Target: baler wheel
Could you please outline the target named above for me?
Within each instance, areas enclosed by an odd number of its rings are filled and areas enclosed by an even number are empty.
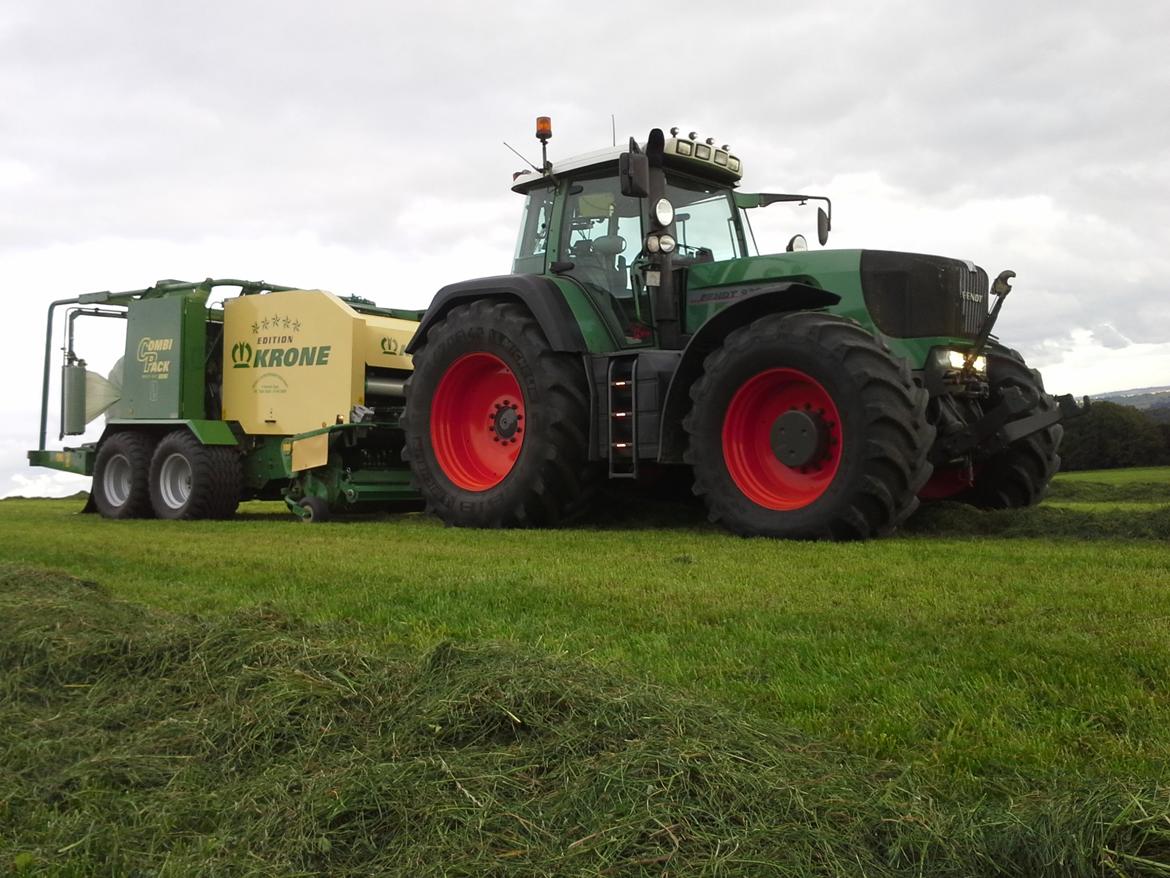
[[[536,319],[519,303],[485,299],[457,306],[432,325],[423,344],[413,354],[414,371],[406,386],[405,451],[417,486],[431,511],[450,525],[469,527],[523,527],[555,525],[583,511],[595,492],[598,469],[588,459],[589,389],[581,357],[552,350]]]
[[[972,487],[951,499],[985,509],[1023,508],[1037,504],[1044,498],[1050,481],[1060,467],[1059,445],[1063,436],[1063,426],[1058,423],[1016,441],[977,466]],[[1017,352],[997,346],[988,351],[988,375],[990,386],[990,407],[996,406],[1003,391],[1009,388],[1018,388],[1026,395],[1035,398],[1035,406],[1022,417],[1058,408],[1056,400],[1045,392],[1040,372],[1029,368]]]
[[[163,519],[187,519],[226,518],[234,514],[240,499],[243,477],[241,456],[234,446],[204,446],[193,434],[186,430],[176,430],[166,435],[155,448],[150,467],[150,500],[156,516]]]
[[[808,539],[863,539],[889,533],[918,507],[917,493],[932,471],[927,456],[936,431],[926,418],[927,391],[914,383],[907,364],[893,355],[884,343],[853,321],[816,311],[767,315],[728,334],[722,346],[706,357],[703,376],[690,387],[693,407],[683,423],[691,439],[684,459],[694,468],[696,493],[705,499],[711,519],[742,535]]]
[[[148,517],[152,515],[150,488],[150,463],[154,444],[149,434],[123,430],[108,436],[101,444],[96,458],[91,496],[98,511],[104,518],[121,519]]]
[[[300,519],[304,524],[317,524],[327,522],[330,517],[330,511],[328,503],[322,498],[315,496],[307,496],[299,501],[299,505],[305,510]]]

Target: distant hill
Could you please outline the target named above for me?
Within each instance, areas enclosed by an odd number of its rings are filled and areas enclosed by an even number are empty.
[[[1170,386],[1160,386],[1108,392],[1103,394],[1094,395],[1092,399],[1100,401],[1106,401],[1138,409],[1142,411],[1154,420],[1163,423],[1170,423]]]
[[[1116,391],[1093,395],[1093,399],[1105,400],[1138,408],[1170,406],[1170,386],[1158,386]]]

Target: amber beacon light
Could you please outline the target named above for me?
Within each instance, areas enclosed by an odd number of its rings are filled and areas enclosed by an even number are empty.
[[[545,116],[538,116],[536,122],[536,137],[543,142],[545,142],[552,137],[551,117]]]

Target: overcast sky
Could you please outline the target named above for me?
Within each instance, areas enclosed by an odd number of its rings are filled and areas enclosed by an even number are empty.
[[[243,277],[365,295],[383,304],[423,307],[443,283],[509,270],[521,201],[507,187],[520,163],[500,141],[535,157],[534,116],[553,116],[553,159],[610,145],[612,113],[620,140],[676,124],[729,144],[744,159],[746,191],[820,191],[834,198],[833,247],[878,247],[957,256],[1019,274],[997,332],[1043,371],[1050,390],[1080,394],[1170,383],[1170,251],[1165,244],[1170,221],[1170,5],[1162,0],[1116,4],[1064,2],[753,4],[592,2],[587,4],[335,2],[5,2],[0,3],[0,250],[5,289],[0,424],[0,495],[62,493],[86,486],[85,480],[27,469],[24,450],[35,446],[45,308],[51,300],[89,290],[142,288],[161,278]],[[101,371],[112,365],[112,344],[95,329],[77,347]],[[811,213],[788,212],[775,232],[775,250],[796,230],[815,240]]]

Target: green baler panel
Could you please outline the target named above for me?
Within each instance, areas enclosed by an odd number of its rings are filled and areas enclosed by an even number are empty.
[[[204,414],[203,372],[206,346],[205,293],[134,301],[128,311],[126,349],[123,365],[123,391],[121,399],[110,413],[112,418],[141,419],[163,419],[202,418]]]

